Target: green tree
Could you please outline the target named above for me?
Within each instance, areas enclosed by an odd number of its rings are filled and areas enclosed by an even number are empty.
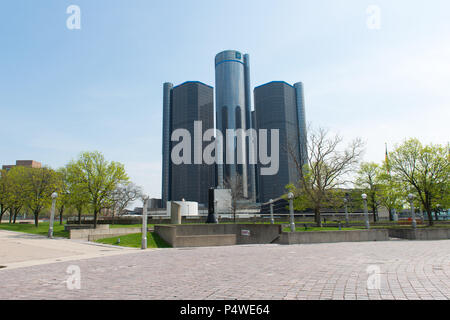
[[[41,168],[24,168],[27,188],[27,192],[25,196],[25,203],[34,215],[35,223],[36,228],[39,222],[39,215],[42,210],[50,205],[52,200],[50,195],[54,192],[60,192],[60,183],[58,183],[58,176],[55,171],[46,167]]]
[[[94,228],[96,228],[98,215],[101,210],[110,206],[111,201],[110,196],[119,184],[127,182],[128,180],[123,164],[114,161],[110,162],[106,161],[103,155],[99,152],[83,152],[76,161],[72,161],[67,165],[68,175],[68,181],[75,186],[75,191],[87,196],[88,202],[94,214]]]
[[[307,204],[314,210],[316,223],[320,227],[322,226],[320,210],[326,203],[334,189],[344,186],[347,182],[348,175],[353,171],[358,164],[361,156],[363,152],[364,144],[360,139],[355,139],[346,147],[342,147],[343,138],[338,135],[332,136],[322,127],[317,130],[308,132],[308,164],[302,165],[302,160],[297,157],[297,147],[294,145],[288,146],[288,153],[297,168],[299,179],[298,185],[293,190],[296,197],[300,197],[307,200]]]
[[[63,215],[65,211],[70,204],[70,186],[68,180],[68,173],[66,167],[61,167],[56,171],[57,177],[57,181],[59,192],[56,203],[56,207],[58,211],[59,215],[60,224],[63,224]]]
[[[405,184],[395,180],[392,176],[385,161],[379,171],[377,178],[378,184],[378,188],[377,192],[380,203],[383,206],[388,210],[389,214],[389,218],[392,222],[393,218],[393,210],[401,210],[405,203],[406,194],[405,191]]]
[[[410,185],[415,191],[420,201],[428,216],[429,224],[433,226],[433,219],[432,215],[434,203],[442,197],[447,197],[450,181],[450,168],[447,148],[441,145],[431,144],[423,146],[418,139],[409,139],[389,154],[389,165],[392,171],[394,178],[400,183],[404,183]]]
[[[8,179],[7,200],[7,205],[9,208],[9,223],[15,223],[17,216],[26,203],[26,200],[29,195],[29,183],[27,183],[27,179],[26,170],[27,168],[19,166],[15,166],[10,169],[7,174]],[[15,218],[12,220],[13,216]]]
[[[5,170],[0,170],[0,223],[1,223],[3,215],[7,212],[9,208],[8,205],[8,189],[9,185],[8,184],[8,180],[7,171]]]
[[[356,188],[360,188],[367,194],[368,198],[368,205],[372,210],[374,223],[378,220],[378,216],[377,212],[379,203],[378,194],[380,190],[379,180],[380,170],[379,165],[373,162],[365,162],[360,164],[360,168],[357,174],[357,178],[355,184]]]

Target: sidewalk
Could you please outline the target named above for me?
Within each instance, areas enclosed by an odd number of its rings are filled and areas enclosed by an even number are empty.
[[[0,268],[6,267],[8,269],[44,264],[84,259],[128,253],[135,253],[140,251],[139,249],[113,246],[78,240],[73,240],[62,238],[58,238],[50,239],[44,236],[18,232],[10,231],[0,230]]]

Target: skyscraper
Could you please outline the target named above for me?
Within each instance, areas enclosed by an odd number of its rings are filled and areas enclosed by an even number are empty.
[[[258,130],[263,129],[278,129],[280,142],[279,161],[279,172],[275,175],[260,175],[260,166],[258,166],[258,189],[260,202],[266,202],[270,199],[275,199],[286,193],[285,186],[290,183],[296,183],[299,179],[298,171],[294,161],[294,156],[298,162],[303,164],[307,156],[305,114],[304,108],[303,87],[301,83],[297,83],[293,86],[285,82],[279,81],[273,81],[255,88],[254,92],[256,121]],[[268,142],[270,145],[270,138]]]
[[[248,54],[242,55],[239,51],[227,50],[216,55],[215,60],[216,100],[216,126],[224,136],[223,145],[218,147],[223,149],[223,164],[218,164],[217,168],[218,184],[219,187],[224,187],[224,182],[228,179],[234,177],[238,174],[242,176],[243,194],[245,198],[256,199],[254,167],[248,165],[248,142],[244,135],[243,141],[237,141],[236,137],[233,144],[226,140],[226,130],[247,129],[252,128],[251,111],[251,98],[250,79],[249,58]],[[238,145],[243,146],[242,150],[237,150]],[[234,163],[229,163],[231,158]]]
[[[195,164],[192,160],[190,164],[174,164],[171,158],[171,154],[173,146],[177,142],[171,142],[171,136],[174,131],[178,129],[184,129],[188,131],[192,139],[199,139],[195,136],[194,127],[194,121],[202,121],[201,137],[200,138],[202,150],[207,143],[202,141],[203,134],[206,130],[214,128],[213,88],[200,82],[195,82],[189,81],[175,87],[169,83],[164,83],[163,112],[163,179],[162,188],[163,194],[162,198],[164,206],[169,200],[178,201],[184,199],[187,201],[195,201],[203,204],[207,204],[208,198],[208,189],[215,186],[215,169],[213,164],[209,165],[204,163]],[[190,144],[191,148],[191,155],[195,155],[194,148],[196,144],[194,142]]]

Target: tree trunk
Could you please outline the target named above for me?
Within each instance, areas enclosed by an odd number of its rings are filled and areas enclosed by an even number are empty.
[[[82,211],[80,207],[77,208],[78,216],[78,224],[82,225],[81,224],[81,211]]]
[[[320,212],[320,208],[318,208],[316,207],[314,211],[315,213],[315,217],[316,223],[318,227],[322,227],[322,224]]]
[[[114,225],[115,221],[115,209],[113,209],[112,214],[112,225]]]
[[[39,219],[39,213],[34,212],[36,213],[34,213],[35,221],[35,227],[38,227]]]
[[[98,228],[97,227],[97,217],[98,213],[97,210],[94,210],[94,229]]]
[[[434,223],[433,222],[432,211],[427,209],[426,211],[427,211],[428,218],[429,222],[429,226],[433,226]]]
[[[0,205],[0,223],[1,225],[3,215],[7,210],[8,209],[4,209],[4,205]]]
[[[375,195],[372,194],[371,199],[372,205],[371,203],[373,215],[373,222],[376,223],[377,221],[377,215],[376,208],[377,210]]]
[[[9,224],[13,223],[12,222],[12,209],[10,209],[9,212]]]
[[[60,225],[64,224],[63,223],[63,218],[64,206],[62,206],[59,211],[60,215]]]
[[[435,211],[435,220],[438,221],[438,213],[439,212]]]
[[[15,209],[14,212],[13,222],[15,225],[16,221],[17,215],[18,214],[20,210],[19,209]]]
[[[388,208],[389,216],[389,221],[393,221],[393,217],[392,210],[391,208]]]

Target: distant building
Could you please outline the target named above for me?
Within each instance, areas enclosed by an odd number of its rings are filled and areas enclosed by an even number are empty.
[[[33,168],[41,168],[42,166],[43,165],[39,162],[32,160],[16,160],[16,164],[14,165],[4,165],[3,164],[2,169],[8,171],[12,168],[16,166],[19,166]]]
[[[175,87],[169,83],[164,83],[163,112],[163,156],[162,199],[162,205],[165,206],[168,201],[180,201],[183,199],[200,203],[207,204],[208,198],[208,189],[215,186],[215,164],[210,165],[203,163],[203,157],[201,164],[183,164],[175,165],[172,161],[171,156],[172,146],[180,142],[171,142],[171,134],[177,129],[185,129],[190,133],[192,140],[196,139],[194,133],[194,121],[202,121],[202,130],[200,139],[202,143],[201,153],[210,142],[203,142],[202,138],[205,131],[214,127],[214,116],[213,87],[207,85],[200,82],[189,81]],[[191,153],[192,163],[194,160],[194,141],[191,142]]]
[[[293,86],[283,81],[273,81],[255,88],[254,93],[255,109],[257,129],[279,129],[280,146],[279,155],[279,172],[275,175],[260,175],[261,169],[259,165],[257,170],[259,199],[260,202],[266,202],[271,199],[277,199],[286,192],[285,186],[290,183],[297,183],[299,179],[298,169],[294,161],[294,157],[302,166],[307,160],[306,132],[303,91],[302,83],[298,83]],[[267,150],[271,150],[270,141],[268,137],[269,146]]]

